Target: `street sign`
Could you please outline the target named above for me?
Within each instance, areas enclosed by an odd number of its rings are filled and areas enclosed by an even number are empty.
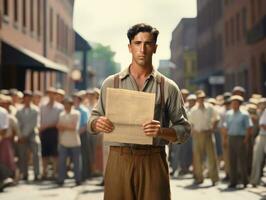
[[[208,80],[211,85],[220,85],[225,83],[225,79],[224,76],[210,76]]]

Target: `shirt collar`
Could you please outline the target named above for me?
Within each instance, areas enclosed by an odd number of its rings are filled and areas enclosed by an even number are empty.
[[[130,75],[130,64],[128,67],[122,70],[119,74],[119,78],[122,79],[123,79]],[[150,74],[147,79],[150,79],[151,77],[155,79],[159,82],[160,82],[160,79],[158,75],[159,72],[153,68],[152,72]]]

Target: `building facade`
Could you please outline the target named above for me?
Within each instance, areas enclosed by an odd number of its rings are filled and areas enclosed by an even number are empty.
[[[164,75],[169,78],[172,79],[172,71],[175,71],[176,69],[176,67],[174,63],[173,63],[169,60],[159,60],[159,65],[157,70]]]
[[[91,49],[91,47],[90,45],[79,33],[75,32],[75,65],[74,63],[75,68],[74,70],[76,71],[77,75],[75,86],[75,89],[80,90],[85,90],[88,88],[92,88],[93,86],[93,77],[90,71],[89,72],[88,58],[88,54]]]
[[[179,23],[172,33],[172,38],[170,46],[171,54],[170,61],[176,65],[176,68],[172,68],[171,77],[181,88],[188,88],[193,89],[192,81],[195,77],[196,63],[196,56],[197,32],[197,18],[183,18]]]
[[[75,44],[74,46],[73,13],[74,0],[62,0],[58,1],[50,0],[0,0],[2,11],[0,18],[1,55],[0,88],[17,88],[21,90],[27,89],[44,91],[47,88],[51,86],[59,87],[68,90],[71,88],[71,80],[69,75],[72,69]]]
[[[222,93],[224,89],[223,60],[223,1],[217,0],[197,0],[197,9],[198,13],[197,18],[197,65],[197,77],[194,82],[202,89],[204,89],[208,95],[213,96]]]
[[[248,94],[255,93],[260,93],[266,96],[266,2],[261,0],[254,0],[232,1],[224,1],[224,22],[225,32],[224,30],[225,44],[224,54],[225,56],[225,67],[226,87],[229,91],[234,85],[240,85],[246,88]]]

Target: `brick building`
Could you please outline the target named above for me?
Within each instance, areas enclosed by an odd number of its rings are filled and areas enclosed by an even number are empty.
[[[197,28],[197,18],[183,18],[179,23],[172,33],[172,38],[170,46],[171,54],[170,61],[174,63],[177,67],[172,69],[171,77],[181,88],[185,88],[192,89],[191,82],[195,77],[196,64],[196,60]]]
[[[225,86],[226,90],[230,91],[235,85],[240,85],[246,88],[248,94],[254,93],[254,92],[266,95],[266,43],[266,2],[262,0],[247,0],[239,1],[225,0],[224,3],[224,72],[226,81]]]
[[[71,87],[69,75],[73,64],[74,42],[75,35],[73,29],[73,12],[74,0],[62,0],[58,1],[50,0],[0,0],[1,9],[0,20],[0,40],[1,46],[0,55],[0,88],[10,88],[15,87],[21,90],[28,89],[38,89],[42,91],[51,86],[61,87],[67,90]]]
[[[208,95],[216,95],[223,92],[224,81],[223,72],[223,1],[217,0],[197,0],[197,9],[198,13],[197,18],[197,32],[198,36],[197,41],[197,59],[198,63],[197,74],[197,78],[194,82],[201,88],[205,90]]]

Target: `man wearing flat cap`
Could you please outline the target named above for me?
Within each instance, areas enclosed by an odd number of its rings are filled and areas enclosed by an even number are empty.
[[[244,187],[246,187],[248,180],[247,156],[247,145],[248,141],[251,136],[252,132],[252,127],[253,125],[250,117],[247,111],[240,109],[240,105],[244,100],[242,96],[238,95],[232,95],[231,98],[231,109],[226,113],[224,123],[223,125],[225,133],[228,135],[229,153],[229,177],[230,181],[228,187],[231,188],[235,188],[239,182],[241,181]],[[238,168],[240,173],[240,180],[238,174]]]

